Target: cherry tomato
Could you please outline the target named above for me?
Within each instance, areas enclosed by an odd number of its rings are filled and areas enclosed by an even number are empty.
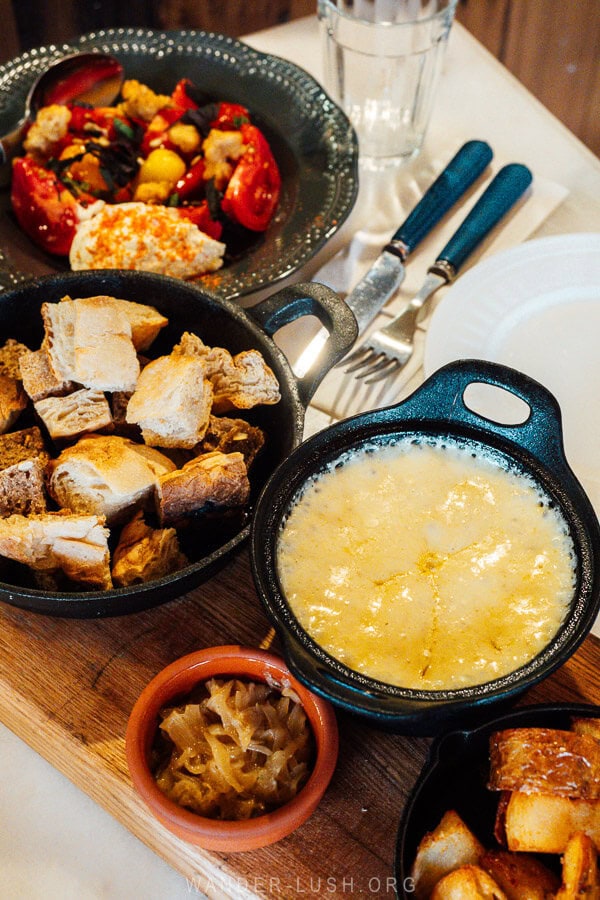
[[[279,169],[264,135],[254,125],[244,124],[240,130],[247,149],[238,162],[226,189],[222,202],[222,209],[230,218],[250,230],[260,232],[267,229],[279,200],[281,181]]]
[[[211,218],[210,211],[206,200],[197,205],[183,206],[177,208],[181,217],[193,222],[201,231],[216,240],[220,239],[223,229],[222,223]]]
[[[243,124],[247,124],[250,120],[249,111],[241,105],[227,102],[221,102],[218,107],[216,117],[211,123],[211,127],[223,130],[235,130],[240,128]]]
[[[48,252],[57,255],[68,255],[78,222],[78,204],[76,199],[62,184],[52,172],[37,165],[28,157],[15,159],[13,165],[11,195],[12,208],[20,225],[32,240]]]

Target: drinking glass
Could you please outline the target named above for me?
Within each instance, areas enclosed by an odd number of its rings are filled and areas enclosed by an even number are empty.
[[[318,0],[318,13],[322,35],[324,62],[324,83],[329,94],[345,111],[357,131],[360,157],[378,164],[402,161],[417,155],[422,145],[431,114],[446,47],[458,0]]]

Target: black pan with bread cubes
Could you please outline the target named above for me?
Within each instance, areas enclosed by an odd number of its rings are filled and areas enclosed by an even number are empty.
[[[344,302],[326,286],[313,283],[286,286],[247,310],[182,281],[151,273],[108,270],[46,276],[0,294],[0,384],[2,388],[0,448],[0,601],[45,614],[84,618],[132,613],[177,598],[214,574],[248,538],[256,498],[268,477],[302,439],[306,407],[322,378],[356,340],[356,321]],[[307,375],[298,379],[272,336],[282,327],[304,316],[314,316],[330,331],[322,357]]]
[[[265,486],[253,516],[251,562],[259,596],[280,637],[288,667],[300,681],[338,706],[381,727],[405,734],[435,735],[447,726],[480,721],[492,707],[512,704],[521,694],[566,662],[590,631],[600,607],[600,527],[594,509],[564,456],[560,406],[544,386],[520,372],[485,360],[461,360],[439,369],[402,403],[344,419],[307,439],[278,467]]]

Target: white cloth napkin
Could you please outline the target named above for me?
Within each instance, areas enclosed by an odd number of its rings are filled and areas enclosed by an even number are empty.
[[[325,283],[342,295],[347,294],[376,259],[384,245],[447,161],[443,160],[434,165],[413,165],[413,171],[404,169],[397,172],[395,190],[389,179],[369,172],[362,179],[357,207],[361,210],[357,229],[346,245],[314,274],[313,280]],[[322,383],[311,404],[333,419],[346,417],[367,409],[385,406],[402,399],[414,390],[422,379],[422,352],[429,317],[446,292],[445,286],[434,297],[430,309],[419,329],[413,358],[402,373],[377,385],[366,386],[339,368],[332,369]],[[568,191],[560,185],[534,176],[534,182],[526,195],[491,233],[467,261],[459,275],[476,264],[480,259],[520,243],[533,236],[546,217],[567,197]],[[421,286],[428,266],[432,263],[488,185],[491,178],[506,162],[498,160],[490,167],[489,176],[479,182],[462,203],[450,212],[408,259],[404,281],[397,293],[370,327],[368,332],[383,325],[399,312]],[[311,333],[304,338],[295,338],[295,346],[284,348],[293,364]]]

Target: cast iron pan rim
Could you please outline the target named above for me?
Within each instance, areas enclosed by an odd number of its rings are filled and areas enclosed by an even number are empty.
[[[248,537],[250,530],[249,523],[226,543],[198,561],[167,575],[149,582],[122,587],[115,587],[107,590],[82,591],[65,593],[55,592],[26,587],[19,587],[0,580],[0,600],[3,593],[13,595],[31,600],[33,604],[40,604],[39,610],[47,606],[43,601],[66,605],[71,603],[82,608],[87,606],[94,607],[99,604],[109,607],[113,604],[137,607],[136,600],[146,596],[150,591],[159,593],[163,589],[170,597],[181,596],[185,591],[181,586],[181,582],[205,570],[209,571]],[[176,586],[177,594],[169,593],[169,589]],[[156,604],[163,602],[163,597],[157,597]]]
[[[191,281],[183,281],[162,274],[124,269],[97,269],[80,272],[74,271],[36,276],[21,282],[11,289],[0,292],[0,307],[24,292],[42,291],[46,288],[53,289],[55,285],[64,285],[66,295],[69,285],[97,279],[99,283],[106,282],[107,289],[111,282],[118,281],[127,284],[146,283],[161,296],[176,293],[189,294],[191,299],[196,293],[200,301],[223,310],[251,330],[254,336],[272,350],[294,386],[296,382],[289,363],[280,348],[252,317],[251,308],[242,308],[234,299],[224,298],[212,292],[203,285],[198,285]],[[153,304],[150,296],[146,301],[149,305]],[[275,287],[273,293],[278,292]]]
[[[401,898],[413,895],[404,891],[404,880],[408,878],[412,861],[406,860],[408,837],[408,827],[423,794],[430,782],[437,777],[439,768],[444,766],[451,754],[455,758],[496,731],[508,728],[529,727],[532,722],[543,721],[547,717],[560,717],[566,720],[571,717],[598,717],[599,707],[590,703],[561,703],[549,704],[541,703],[522,706],[509,712],[484,721],[472,728],[456,728],[435,738],[430,745],[426,759],[420,772],[410,791],[401,813],[394,854],[394,873],[396,877],[396,895]],[[551,727],[561,727],[557,723]],[[530,727],[542,727],[534,724]]]
[[[567,465],[557,474],[540,462],[532,452],[508,439],[472,425],[450,422],[446,419],[409,415],[400,420],[394,414],[397,406],[360,414],[333,424],[301,444],[271,475],[261,493],[251,528],[251,559],[259,594],[268,615],[287,651],[289,664],[295,675],[315,691],[351,711],[358,711],[379,720],[398,721],[399,716],[407,722],[440,713],[451,714],[474,704],[480,705],[511,696],[530,688],[563,664],[584,640],[600,607],[600,579],[594,565],[593,547],[596,546],[596,559],[600,559],[600,537],[597,526],[589,530],[585,523],[589,502]],[[512,468],[529,475],[559,506],[568,524],[576,546],[578,578],[570,615],[559,632],[539,654],[519,669],[486,683],[445,691],[422,691],[389,685],[356,673],[325,652],[303,629],[293,614],[285,598],[276,574],[276,538],[282,520],[294,494],[311,477],[347,451],[371,442],[400,440],[413,434],[470,443],[489,448],[506,459]],[[295,644],[299,644],[316,665],[326,671],[328,688],[324,689],[304,671]],[[336,696],[335,685],[337,678],[357,692],[352,702]],[[568,491],[562,483],[570,475]]]
[[[231,316],[249,333],[249,346],[268,349],[268,362],[276,371],[282,390],[282,401],[289,404],[296,426],[292,441],[295,448],[301,440],[301,423],[305,410],[300,398],[297,382],[285,355],[265,330],[252,318],[251,309],[247,311],[232,301],[215,295],[196,285],[155,273],[113,269],[88,272],[71,272],[43,275],[24,281],[15,287],[0,293],[0,307],[19,300],[22,295],[40,294],[40,303],[44,301],[46,290],[51,298],[58,287],[62,296],[67,295],[74,286],[84,296],[112,293],[121,286],[146,284],[148,288],[148,303],[152,304],[152,296],[165,297],[185,295],[198,300],[207,310],[216,309],[219,315]],[[250,535],[251,525],[249,521],[240,531],[208,555],[178,571],[149,582],[106,590],[59,592],[20,586],[0,580],[0,600],[16,607],[42,613],[77,618],[126,614],[150,608],[183,595],[186,591],[199,586],[196,576],[210,573],[222,564]],[[160,300],[154,303],[161,306]]]

